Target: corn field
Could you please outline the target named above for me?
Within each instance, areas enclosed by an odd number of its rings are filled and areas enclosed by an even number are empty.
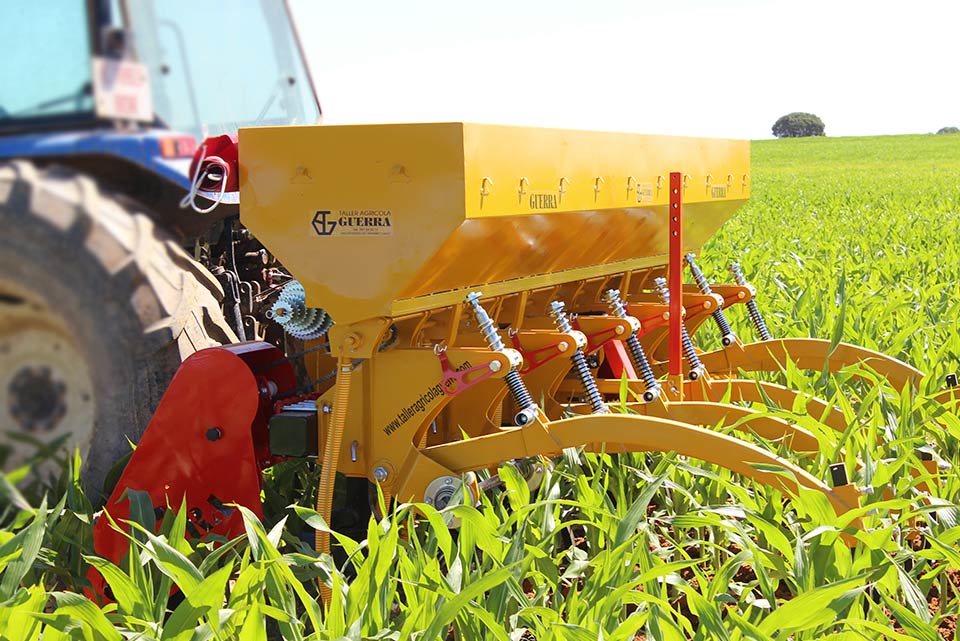
[[[93,508],[79,487],[76,459],[64,459],[61,479],[46,487],[28,477],[30,465],[0,479],[0,641],[80,640],[457,639],[613,641],[650,640],[953,639],[960,601],[960,479],[945,466],[960,469],[960,419],[927,398],[960,363],[960,237],[960,135],[764,140],[753,144],[752,199],[700,253],[706,275],[722,282],[730,260],[740,261],[774,336],[813,336],[854,343],[898,357],[929,373],[924,389],[899,393],[870,371],[854,367],[831,375],[788,366],[772,380],[831,401],[845,417],[848,429],[837,433],[798,411],[757,407],[811,431],[820,443],[819,453],[800,457],[783,446],[737,430],[736,435],[789,458],[819,478],[828,479],[830,464],[844,463],[850,479],[864,489],[863,508],[838,518],[822,494],[809,490],[790,497],[716,467],[672,454],[590,455],[570,450],[551,464],[540,487],[533,492],[512,466],[499,469],[503,486],[483,495],[480,507],[398,504],[355,539],[333,532],[338,550],[333,558],[313,552],[312,533],[328,527],[312,509],[315,472],[306,463],[286,463],[268,473],[263,522],[245,509],[246,534],[233,540],[188,540],[185,511],[169,510],[160,524],[147,497],[130,492],[133,520],[130,557],[119,567],[94,555],[92,541]],[[115,602],[101,606],[83,595],[91,565],[107,578]],[[753,334],[746,316],[731,312],[735,331],[746,338]],[[925,450],[944,468],[931,478],[920,461]],[[318,580],[333,588],[330,603],[320,603]],[[709,327],[695,338],[705,348],[714,348]]]

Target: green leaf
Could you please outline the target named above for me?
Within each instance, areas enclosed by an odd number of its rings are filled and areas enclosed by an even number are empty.
[[[239,641],[267,641],[265,621],[258,602],[254,602],[247,614],[240,632]]]
[[[72,619],[81,622],[84,632],[83,636],[94,641],[120,641],[122,638],[120,634],[108,620],[102,611],[92,602],[80,595],[66,592],[57,592],[52,594],[57,604],[57,615],[67,615]]]
[[[165,540],[144,529],[144,527],[137,523],[130,522],[133,528],[146,537],[147,543],[140,543],[143,554],[155,561],[156,567],[165,575],[171,578],[187,597],[192,591],[198,587],[203,580],[203,576],[188,558],[168,544]]]
[[[511,569],[507,567],[498,569],[488,573],[468,583],[460,593],[448,600],[441,606],[423,636],[424,639],[433,639],[441,637],[441,633],[456,617],[461,610],[471,601],[486,591],[511,577]]]
[[[815,629],[834,622],[838,618],[839,610],[849,602],[844,597],[862,591],[864,576],[860,575],[831,584],[818,587],[808,592],[803,593],[779,606],[775,611],[771,612],[759,626],[764,633],[779,638],[797,632]]]
[[[627,511],[618,525],[613,539],[614,547],[621,546],[633,537],[641,522],[645,520],[647,509],[652,499],[669,474],[670,470],[664,472],[646,485],[643,490]]]
[[[138,618],[145,619],[151,618],[149,611],[145,606],[150,597],[139,589],[129,576],[108,560],[97,556],[84,556],[84,559],[101,573],[109,586],[121,612],[126,613]]]
[[[7,556],[15,549],[20,549],[20,554],[8,562],[0,582],[0,603],[12,596],[24,578],[31,569],[40,551],[46,529],[47,505],[46,498],[44,498],[31,523],[27,528],[18,533],[0,548],[0,557]]]
[[[202,617],[208,617],[217,613],[225,598],[226,583],[233,572],[233,562],[226,565],[203,580],[177,607],[164,625],[161,641],[177,639],[189,639],[194,628],[200,624]]]
[[[937,629],[919,617],[912,611],[886,595],[881,593],[881,596],[886,606],[890,609],[897,621],[904,630],[912,635],[911,638],[917,641],[942,641]]]

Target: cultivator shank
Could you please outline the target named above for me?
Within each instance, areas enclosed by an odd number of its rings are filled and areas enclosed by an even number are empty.
[[[315,454],[322,463],[319,511],[329,519],[334,473],[370,479],[398,500],[444,505],[454,484],[475,500],[479,491],[476,472],[513,459],[556,455],[569,446],[607,453],[671,451],[718,465],[789,494],[803,487],[822,492],[839,514],[859,506],[858,492],[851,483],[835,488],[767,450],[704,427],[725,425],[781,442],[800,454],[817,451],[817,439],[800,427],[734,402],[772,402],[791,409],[800,402],[811,416],[840,431],[847,428],[843,415],[829,404],[775,384],[741,378],[741,371],[781,371],[789,358],[801,368],[835,371],[852,364],[866,365],[898,387],[918,383],[920,371],[871,350],[814,339],[771,339],[747,282],[734,264],[734,284],[709,284],[688,253],[695,284],[671,290],[663,278],[682,255],[668,253],[672,198],[682,200],[683,252],[696,251],[749,196],[749,145],[745,142],[450,124],[245,129],[240,132],[241,219],[288,268],[306,292],[306,308],[321,308],[334,320],[328,334],[329,348],[306,356],[311,375],[318,383],[300,425],[288,409],[293,371],[276,350],[262,344],[206,350],[184,363],[106,509],[121,519],[123,489],[147,490],[157,507],[178,506],[184,495],[216,533],[236,526],[234,517],[204,513],[211,497],[258,509],[259,470],[298,450],[289,443],[319,443]],[[682,311],[683,376],[668,376],[670,304]],[[734,304],[744,304],[761,341],[743,344],[724,316]],[[696,348],[695,334],[709,318],[719,327],[722,350],[704,353]],[[122,554],[121,538],[98,523],[98,551]],[[235,491],[221,485],[227,464],[231,480],[249,488]],[[284,452],[270,451],[280,429],[287,430]],[[150,459],[165,463],[147,472],[137,466]]]

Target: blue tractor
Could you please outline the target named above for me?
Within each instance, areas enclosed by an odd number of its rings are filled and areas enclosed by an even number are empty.
[[[93,497],[100,491],[109,470],[136,442],[180,361],[200,348],[244,339],[288,340],[263,318],[271,297],[289,278],[282,266],[238,223],[239,204],[227,200],[205,215],[181,204],[191,185],[188,167],[199,142],[210,136],[235,133],[240,126],[318,123],[321,113],[287,6],[279,0],[244,0],[228,3],[204,0],[8,0],[0,9],[0,261],[0,462],[5,470],[30,462],[36,447],[78,447],[84,460],[83,478]]]

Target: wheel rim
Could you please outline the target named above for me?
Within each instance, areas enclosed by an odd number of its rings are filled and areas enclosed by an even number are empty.
[[[88,451],[92,440],[96,404],[93,382],[88,365],[65,323],[39,303],[13,293],[0,282],[0,458],[6,471],[28,463],[35,464],[34,471],[42,474],[57,467],[55,461],[50,460],[49,446],[58,445],[70,452],[77,447],[83,457]]]

